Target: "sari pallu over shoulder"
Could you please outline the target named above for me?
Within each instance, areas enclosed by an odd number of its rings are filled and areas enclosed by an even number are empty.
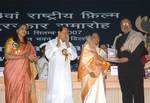
[[[6,91],[5,93],[6,103],[29,103],[30,99],[31,85],[31,76],[30,63],[29,59],[25,58],[22,58],[18,59],[6,59],[6,61],[4,69],[4,73],[5,91]],[[32,46],[31,43],[23,44],[19,44],[19,46],[16,45],[12,38],[10,38],[6,41],[5,48],[5,55],[11,55],[15,57],[15,56],[22,55],[27,51],[32,51],[31,46]]]
[[[109,63],[108,63],[104,61],[99,61],[94,57],[99,56],[96,51],[96,48],[95,50],[91,50],[91,49],[88,44],[86,45],[85,45],[81,53],[79,66],[78,69],[78,78],[79,80],[83,80],[87,75],[89,75],[90,72],[92,72],[97,76],[92,78],[91,78],[87,80],[82,90],[82,100],[83,102],[88,93],[90,89],[93,85],[101,73],[103,69],[106,70],[109,68]]]

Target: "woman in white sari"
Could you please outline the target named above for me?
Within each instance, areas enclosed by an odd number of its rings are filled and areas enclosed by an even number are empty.
[[[80,62],[78,70],[78,79],[81,80],[82,80],[82,99],[83,103],[106,103],[105,92],[104,87],[103,74],[109,67],[109,63],[105,61],[102,57],[98,55],[98,53],[96,49],[98,44],[99,44],[99,37],[97,33],[93,32],[94,33],[91,33],[89,37],[82,50],[80,58]]]

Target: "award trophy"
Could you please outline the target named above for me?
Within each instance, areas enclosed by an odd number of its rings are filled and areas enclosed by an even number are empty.
[[[108,48],[108,61],[114,63],[119,63],[119,61],[117,57],[117,50],[113,48]]]

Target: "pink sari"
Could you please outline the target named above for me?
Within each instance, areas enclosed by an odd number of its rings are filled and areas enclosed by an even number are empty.
[[[5,93],[6,103],[30,103],[31,85],[31,76],[30,63],[29,59],[7,59],[6,63],[5,64],[4,75],[5,89]],[[29,42],[26,44],[20,43],[19,49],[13,46],[14,41],[13,42],[12,38],[11,38],[7,40],[5,47],[5,54],[9,54],[14,56],[21,55],[27,51],[29,51],[32,55],[36,55],[35,52],[35,51],[31,43]]]

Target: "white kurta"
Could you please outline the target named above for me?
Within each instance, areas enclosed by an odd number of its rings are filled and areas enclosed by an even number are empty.
[[[76,50],[70,42],[70,46],[71,45],[68,49],[65,44],[61,42],[61,46],[59,47],[60,48],[56,47],[57,42],[57,38],[52,40],[51,40],[47,43],[45,52],[46,56],[49,60],[49,66],[48,79],[47,92],[46,103],[73,103],[72,92],[72,84],[71,75],[70,60],[73,60],[77,58],[77,54]],[[65,60],[65,56],[62,53],[62,49],[65,49],[63,48],[67,49],[67,51],[69,55],[67,58],[66,62]]]
[[[40,80],[46,80],[48,77],[48,62],[44,56],[42,56],[38,61],[38,75]]]

